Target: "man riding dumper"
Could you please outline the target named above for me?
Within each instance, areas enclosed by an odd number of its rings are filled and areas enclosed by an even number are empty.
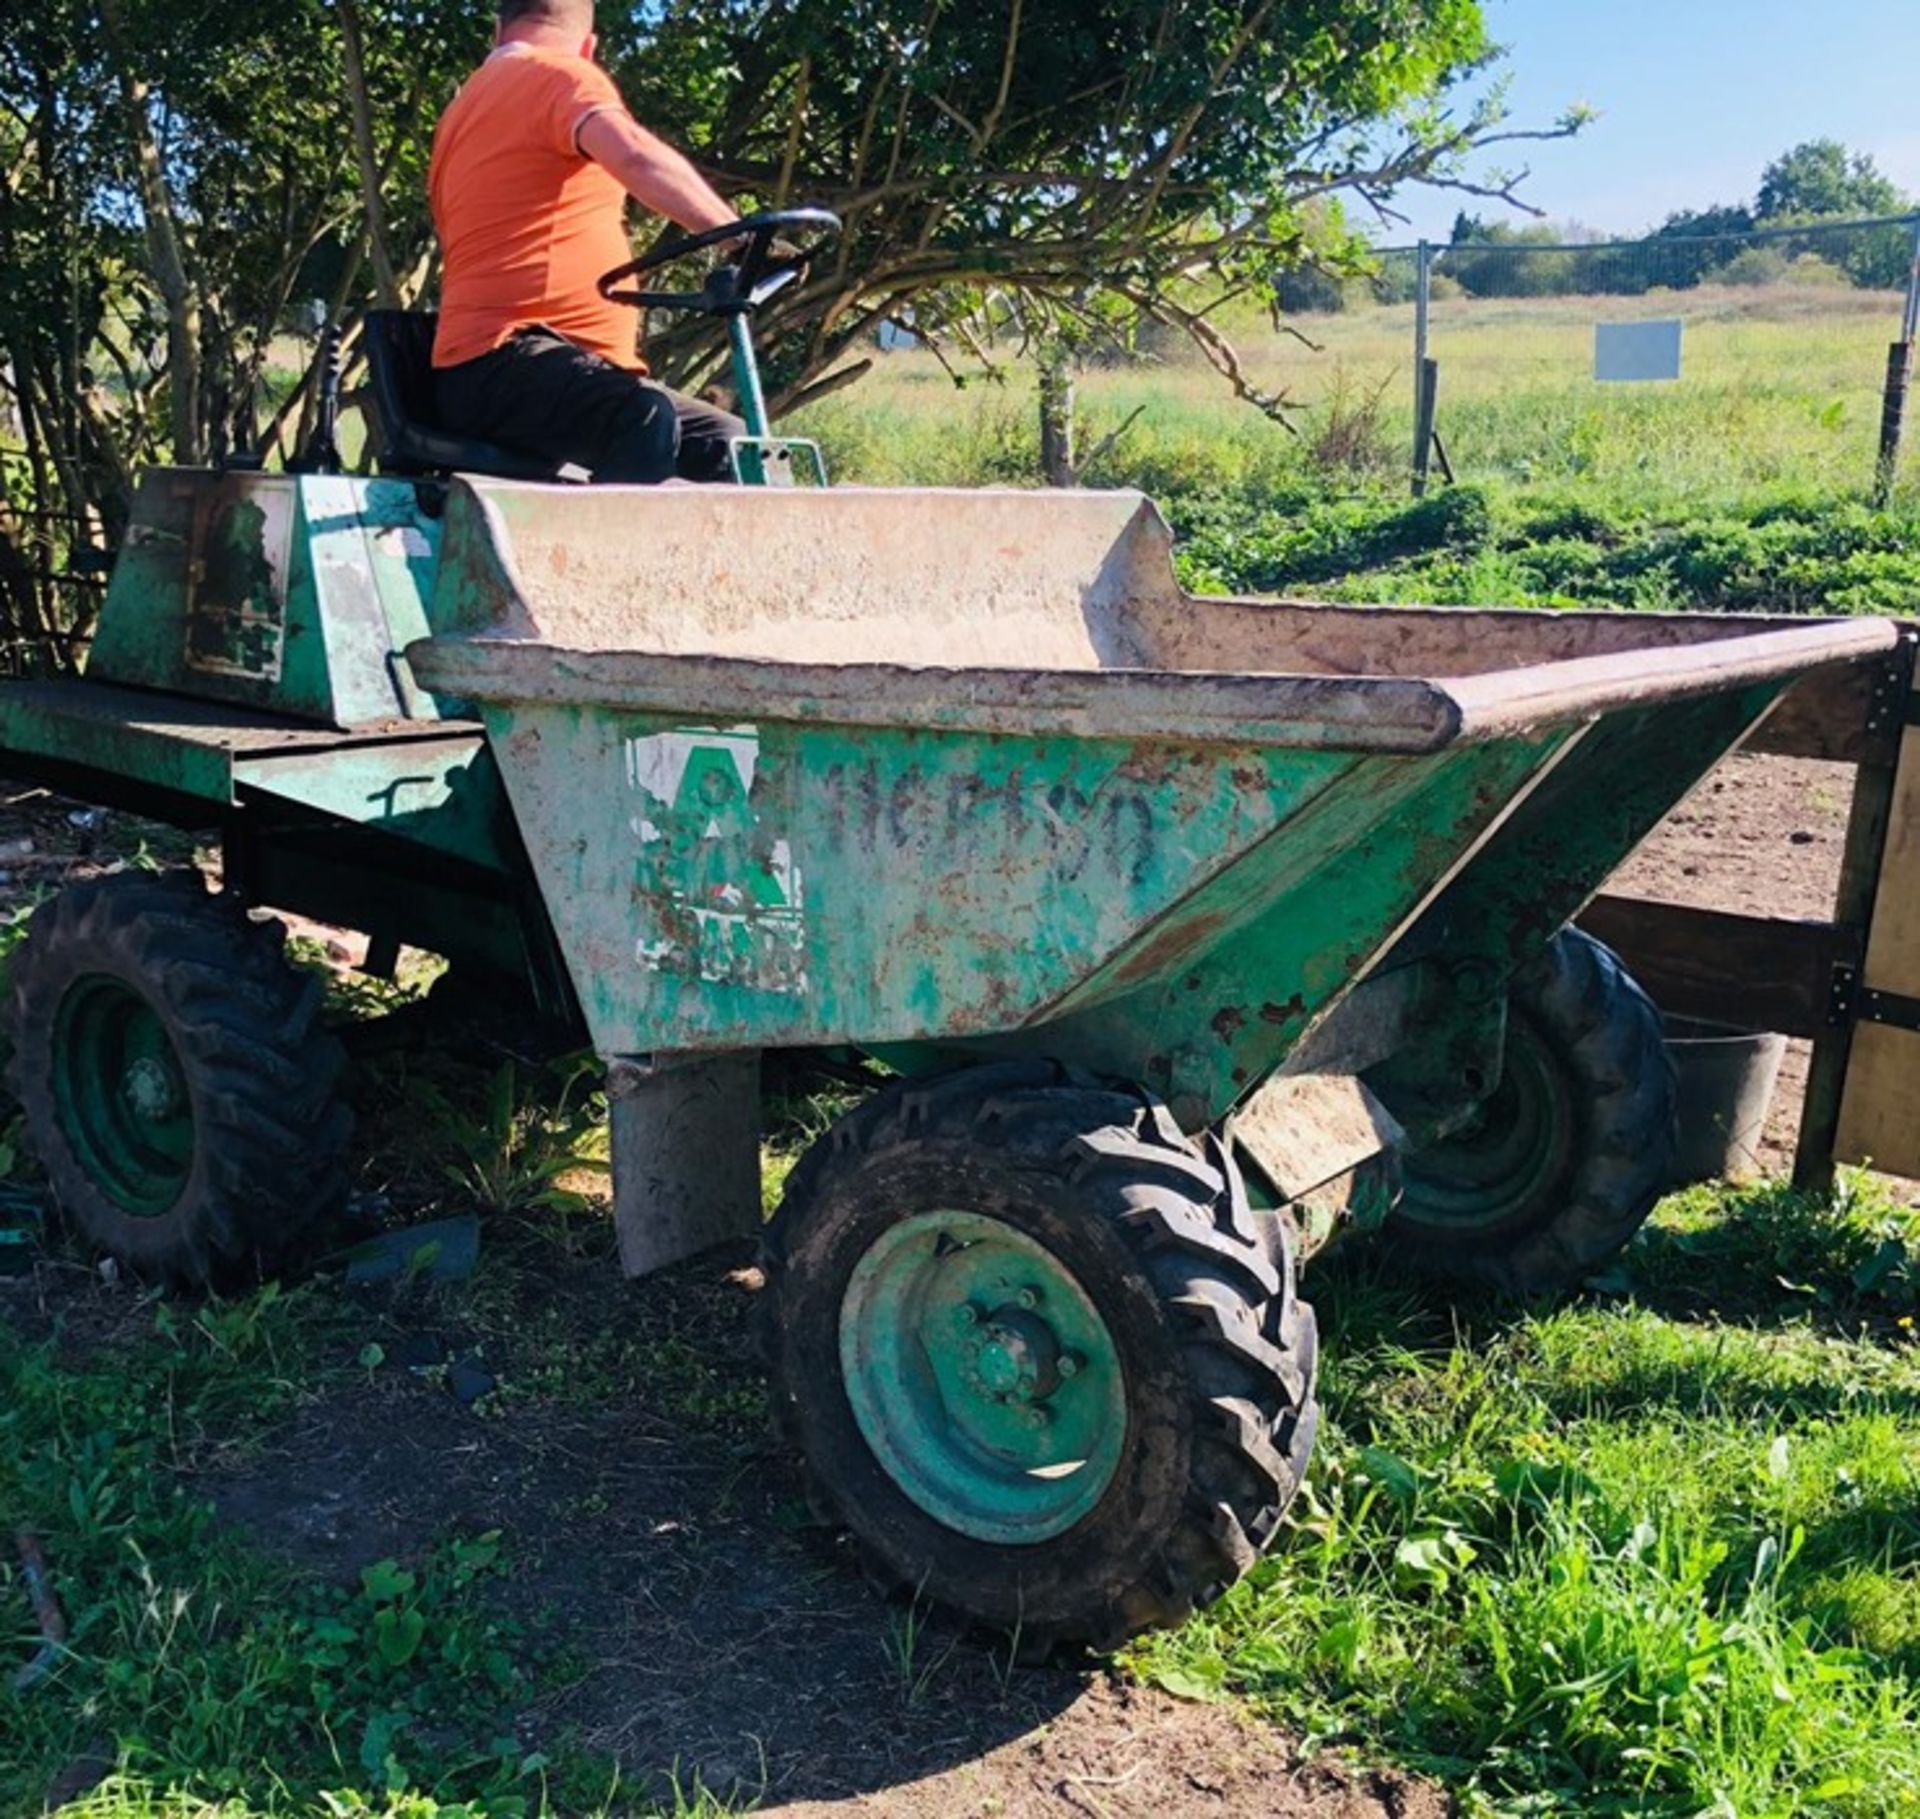
[[[495,50],[449,105],[436,130],[429,179],[432,212],[444,255],[441,308],[433,355],[436,407],[444,427],[456,433],[584,468],[603,483],[731,480],[730,441],[745,432],[739,418],[654,383],[636,349],[632,310],[601,297],[595,279],[632,258],[623,220],[628,196],[694,233],[731,223],[736,213],[681,154],[634,121],[612,80],[595,62],[594,0],[500,0]]]

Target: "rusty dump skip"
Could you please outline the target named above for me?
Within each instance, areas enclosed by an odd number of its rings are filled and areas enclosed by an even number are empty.
[[[1891,623],[1640,614],[1462,613],[1212,600],[1187,596],[1174,581],[1169,530],[1139,494],[997,491],[590,489],[462,482],[451,499],[433,622],[442,635],[410,651],[420,680],[444,695],[725,717],[796,717],[877,726],[954,727],[986,732],[1166,737],[1190,744],[1245,740],[1354,751],[1418,753],[1600,714],[1631,703],[1715,693],[1885,651],[1897,636]]]
[[[1195,600],[1176,586],[1165,524],[1139,496],[1074,493],[561,489],[475,483],[453,489],[430,619],[437,633],[408,651],[421,683],[479,714],[595,1044],[606,1054],[691,1052],[848,1042],[943,1066],[955,1048],[1045,1055],[1153,1086],[1190,1122],[1219,1117],[1257,1087],[1425,915],[1437,914],[1497,972],[1521,963],[1801,672],[1887,649],[1892,626],[1533,614],[1465,617]]]

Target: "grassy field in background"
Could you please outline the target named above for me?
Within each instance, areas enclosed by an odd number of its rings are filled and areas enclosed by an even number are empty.
[[[1860,495],[1872,481],[1887,349],[1899,331],[1900,299],[1892,294],[1785,285],[1713,288],[1649,297],[1435,302],[1430,349],[1441,365],[1441,429],[1461,479],[1577,490],[1594,506],[1662,511],[1733,508],[1781,491]],[[1227,485],[1257,491],[1301,482],[1404,478],[1411,452],[1413,312],[1409,304],[1287,319],[1312,346],[1244,313],[1226,325],[1256,387],[1301,405],[1297,438],[1231,396],[1223,380],[1178,338],[1155,331],[1156,358],[1093,367],[1079,381],[1086,448],[1140,408],[1142,416],[1088,480],[1123,481],[1174,494]],[[975,485],[985,478],[1032,479],[1036,412],[1031,370],[1009,358],[997,378],[971,376],[962,390],[929,352],[881,353],[870,377],[790,419],[794,431],[819,436],[845,479],[882,483]],[[1678,314],[1686,323],[1683,377],[1677,384],[1599,385],[1592,378],[1594,323]],[[1331,418],[1368,415],[1375,429],[1353,462],[1314,458]]]
[[[1886,510],[1870,505],[1887,346],[1899,325],[1895,296],[1784,285],[1701,289],[1680,297],[1436,303],[1432,346],[1442,365],[1440,425],[1461,484],[1410,503],[1412,316],[1408,306],[1296,319],[1312,348],[1255,318],[1230,325],[1254,383],[1298,401],[1290,432],[1238,400],[1190,348],[1161,341],[1161,357],[1093,367],[1079,381],[1083,450],[1132,423],[1084,473],[1086,484],[1140,487],[1161,502],[1181,539],[1183,578],[1200,590],[1411,602],[1910,613],[1920,604],[1920,429],[1913,429],[1899,486]],[[871,377],[791,418],[793,430],[818,437],[840,479],[918,485],[1034,484],[1037,471],[1037,408],[1030,371],[1014,361],[959,388],[929,352],[881,354]],[[1591,378],[1594,322],[1673,311],[1687,322],[1683,379],[1675,384],[1599,385]]]

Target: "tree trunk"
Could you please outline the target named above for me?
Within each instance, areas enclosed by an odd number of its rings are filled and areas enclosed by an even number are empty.
[[[344,65],[369,243],[380,307],[396,311],[404,306],[390,248],[365,73],[364,42],[356,0],[339,0]]]
[[[1043,348],[1038,361],[1041,465],[1043,479],[1048,486],[1067,488],[1077,484],[1075,379],[1071,355],[1056,343]]]
[[[101,0],[101,13],[113,45],[127,129],[135,157],[149,255],[168,317],[168,375],[174,459],[182,465],[198,465],[204,458],[200,403],[201,379],[201,314],[198,296],[188,274],[160,152],[154,138],[148,110],[149,85],[135,75],[128,58],[119,0]]]

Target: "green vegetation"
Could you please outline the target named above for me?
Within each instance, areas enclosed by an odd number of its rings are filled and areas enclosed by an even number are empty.
[[[283,1295],[271,1285],[250,1299],[188,1311],[158,1303],[127,1312],[120,1331],[75,1357],[75,1334],[33,1342],[0,1325],[0,1504],[42,1538],[56,1571],[71,1640],[51,1683],[0,1708],[0,1783],[8,1810],[33,1811],[55,1774],[109,1745],[115,1776],[98,1796],[101,1813],[160,1811],[189,1795],[232,1800],[232,1812],[316,1803],[322,1787],[359,1787],[379,1806],[433,1764],[466,1789],[498,1795],[538,1786],[542,1764],[512,1741],[511,1710],[528,1683],[511,1634],[487,1613],[482,1582],[504,1567],[498,1535],[452,1538],[412,1569],[383,1561],[346,1586],[321,1584],[276,1568],[213,1523],[205,1498],[188,1493],[191,1475],[285,1409],[320,1369],[337,1311],[320,1290]],[[9,1573],[10,1630],[23,1639],[17,1577]]]
[[[1910,613],[1920,594],[1920,509],[1911,504],[1877,512],[1858,502],[1783,499],[1753,509],[1672,520],[1649,514],[1609,514],[1552,494],[1462,485],[1416,501],[1280,496],[1256,506],[1216,492],[1176,501],[1171,508],[1186,584],[1200,592],[1312,594],[1331,599],[1492,606],[1537,605],[1814,613]]]
[[[1395,1279],[1370,1254],[1335,1255],[1310,1281],[1324,1326],[1327,1417],[1314,1474],[1274,1557],[1220,1606],[1132,1651],[1123,1668],[1182,1696],[1237,1699],[1322,1746],[1407,1765],[1461,1790],[1469,1814],[1899,1814],[1920,1801],[1920,1218],[1861,1181],[1820,1202],[1776,1186],[1675,1196],[1603,1286],[1558,1309],[1449,1301]],[[566,1638],[514,1591],[533,1534],[438,1527],[425,1543],[337,1582],[212,1520],[207,1484],[270,1466],[275,1426],[306,1403],[352,1397],[353,1431],[410,1391],[386,1351],[421,1319],[483,1336],[500,1383],[478,1408],[480,1447],[500,1423],[589,1422],[637,1400],[694,1445],[749,1446],[765,1424],[763,1399],[707,1289],[620,1294],[589,1179],[564,1206],[546,1196],[582,1150],[575,1109],[592,1095],[575,1071],[515,1075],[426,1055],[385,1060],[363,1082],[378,1179],[414,1214],[460,1210],[478,1178],[540,1183],[501,1197],[474,1280],[442,1288],[406,1281],[368,1302],[332,1277],[197,1308],[97,1290],[56,1296],[51,1330],[0,1326],[0,1506],[44,1537],[74,1634],[51,1683],[0,1708],[0,1810],[32,1810],[55,1773],[92,1755],[114,1772],[73,1811],[87,1819],[192,1819],[328,1812],[393,1819],[513,1819],[544,1812],[721,1815],[733,1809],[692,1783],[635,1789],[539,1718],[543,1697],[579,1674]],[[924,1702],[956,1644],[910,1609],[888,1631],[904,1699]],[[768,1153],[775,1176],[839,1101],[794,1100]],[[9,1581],[15,1659],[33,1648],[16,1578]],[[391,1172],[405,1130],[411,1173]]]
[[[1281,1551],[1214,1610],[1134,1651],[1136,1671],[1189,1697],[1235,1693],[1287,1725],[1427,1770],[1462,1792],[1469,1812],[1691,1814],[1910,1813],[1920,1801],[1920,1359],[1913,1342],[1920,1218],[1857,1186],[1827,1205],[1768,1188],[1677,1198],[1632,1251],[1615,1293],[1557,1310],[1447,1309],[1349,1258],[1332,1263],[1312,1286],[1327,1338],[1326,1413],[1315,1470]]]

